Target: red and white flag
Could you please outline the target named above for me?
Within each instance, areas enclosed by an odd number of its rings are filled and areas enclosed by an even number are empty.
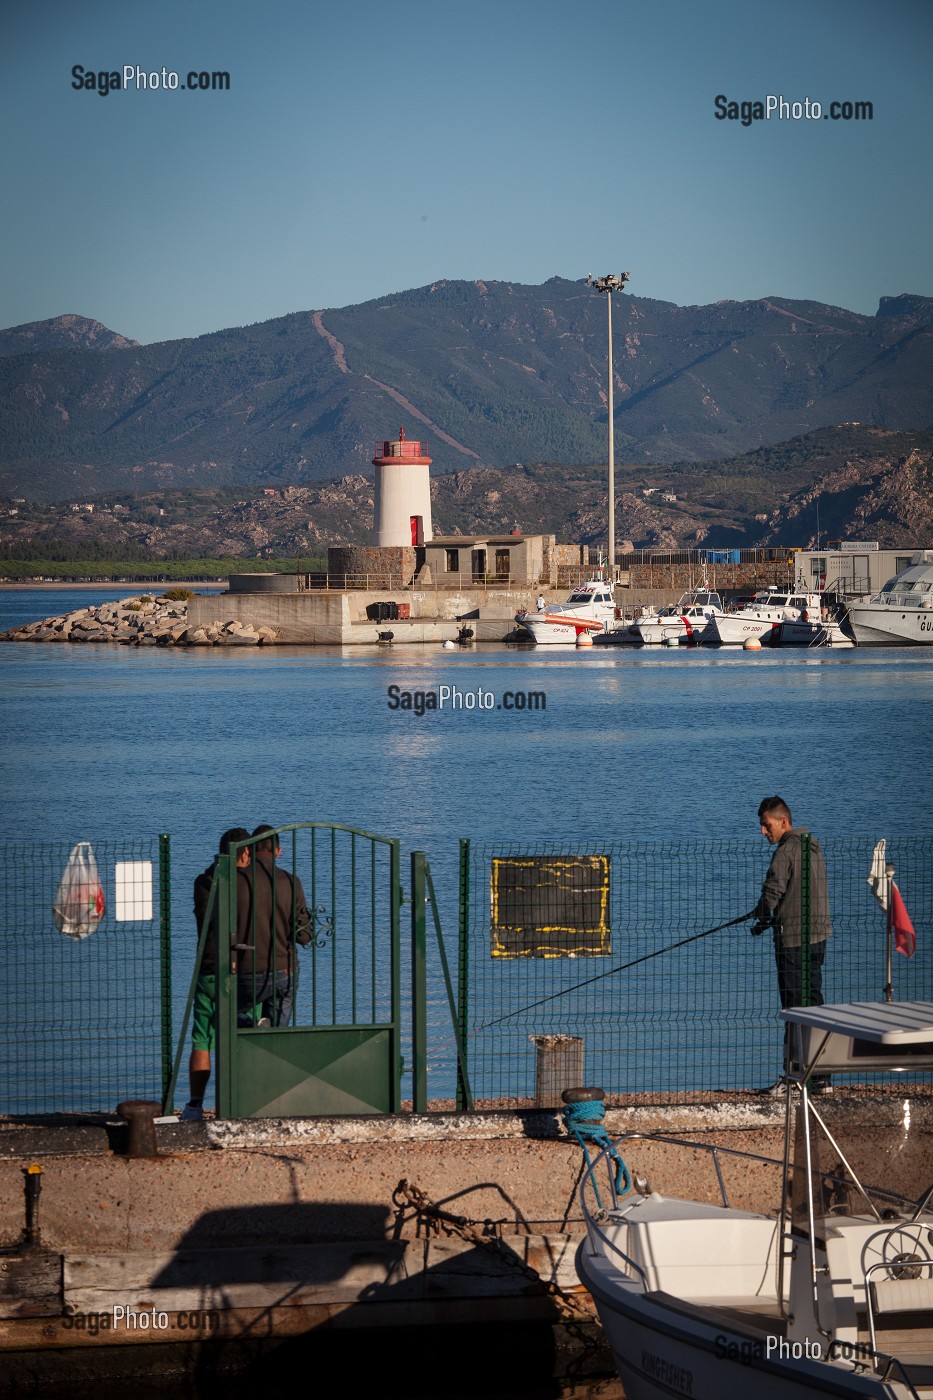
[[[897,885],[892,882],[891,890],[892,896],[891,902],[892,906],[891,915],[896,950],[909,958],[914,955],[916,948],[916,934],[911,920]]]
[[[891,902],[890,916],[896,950],[908,957],[912,957],[916,949],[916,933],[900,892],[893,880],[890,880]],[[886,842],[883,837],[877,843],[873,851],[872,864],[868,881],[874,896],[884,910],[888,912],[888,898],[889,876],[886,869]]]

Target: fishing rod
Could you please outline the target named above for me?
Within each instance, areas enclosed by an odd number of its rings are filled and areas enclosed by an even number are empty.
[[[754,909],[744,915],[641,956],[627,963],[619,965],[540,999],[533,1003],[505,1014],[476,1028],[477,1032],[489,1028],[561,997],[569,993],[656,957],[746,921],[753,917],[755,913]]]

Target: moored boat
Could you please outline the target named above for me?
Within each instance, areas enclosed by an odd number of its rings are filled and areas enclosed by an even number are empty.
[[[704,587],[693,589],[683,595],[678,603],[646,616],[632,624],[632,633],[637,640],[646,644],[665,642],[672,639],[697,642],[713,616],[723,614],[722,602],[719,594]]]
[[[857,644],[846,631],[842,620],[824,606],[821,619],[812,621],[786,620],[773,628],[768,639],[773,647],[817,647],[852,648]]]
[[[515,621],[537,644],[574,643],[582,633],[597,635],[606,631],[615,619],[615,608],[611,583],[601,577],[595,577],[577,586],[563,603],[549,606],[534,612],[526,610],[516,614]]]
[[[753,1395],[760,1400],[833,1395],[844,1400],[929,1400],[933,1395],[933,1193],[924,1152],[905,1152],[904,1131],[869,1131],[864,1100],[825,1118],[812,1101],[809,1086],[813,1077],[933,1070],[933,1003],[881,1003],[798,1008],[781,1013],[791,1025],[798,1062],[789,1070],[783,1162],[717,1146],[649,1135],[631,1135],[614,1146],[625,1154],[639,1141],[686,1154],[671,1179],[718,1183],[718,1202],[663,1196],[635,1174],[637,1193],[618,1189],[607,1153],[590,1168],[580,1192],[589,1233],[577,1255],[577,1274],[593,1296],[629,1400],[656,1400],[679,1393],[706,1400]],[[742,1163],[744,1192],[767,1171],[774,1175],[776,1213],[766,1214],[730,1206],[723,1166]],[[896,1170],[909,1174],[904,1195],[891,1189]],[[869,1169],[885,1186],[867,1185]]]
[[[848,606],[850,624],[859,645],[933,645],[933,549],[915,552],[911,565],[886,583],[880,592],[872,596],[868,602],[850,602]]]
[[[765,643],[768,634],[782,624],[795,622],[812,623],[824,621],[822,595],[799,588],[794,590],[775,588],[757,591],[754,597],[735,613],[713,614],[701,637],[702,644],[741,645],[753,637]]]

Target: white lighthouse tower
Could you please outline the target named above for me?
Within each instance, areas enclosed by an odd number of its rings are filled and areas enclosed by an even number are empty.
[[[424,442],[406,440],[404,428],[400,428],[398,440],[383,440],[381,455],[377,447],[373,460],[375,478],[374,543],[378,547],[418,546],[432,541],[432,530],[429,470],[431,462]]]

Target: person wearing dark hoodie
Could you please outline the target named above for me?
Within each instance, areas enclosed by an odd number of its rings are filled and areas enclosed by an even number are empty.
[[[290,1024],[298,980],[296,943],[306,945],[311,939],[311,918],[300,879],[277,864],[281,849],[273,827],[262,823],[252,834],[257,837],[246,873],[250,894],[249,905],[243,911],[237,941],[249,945],[250,951],[241,956],[238,975],[241,1021],[253,1005],[261,1005],[262,1016],[257,1024],[280,1026]]]

